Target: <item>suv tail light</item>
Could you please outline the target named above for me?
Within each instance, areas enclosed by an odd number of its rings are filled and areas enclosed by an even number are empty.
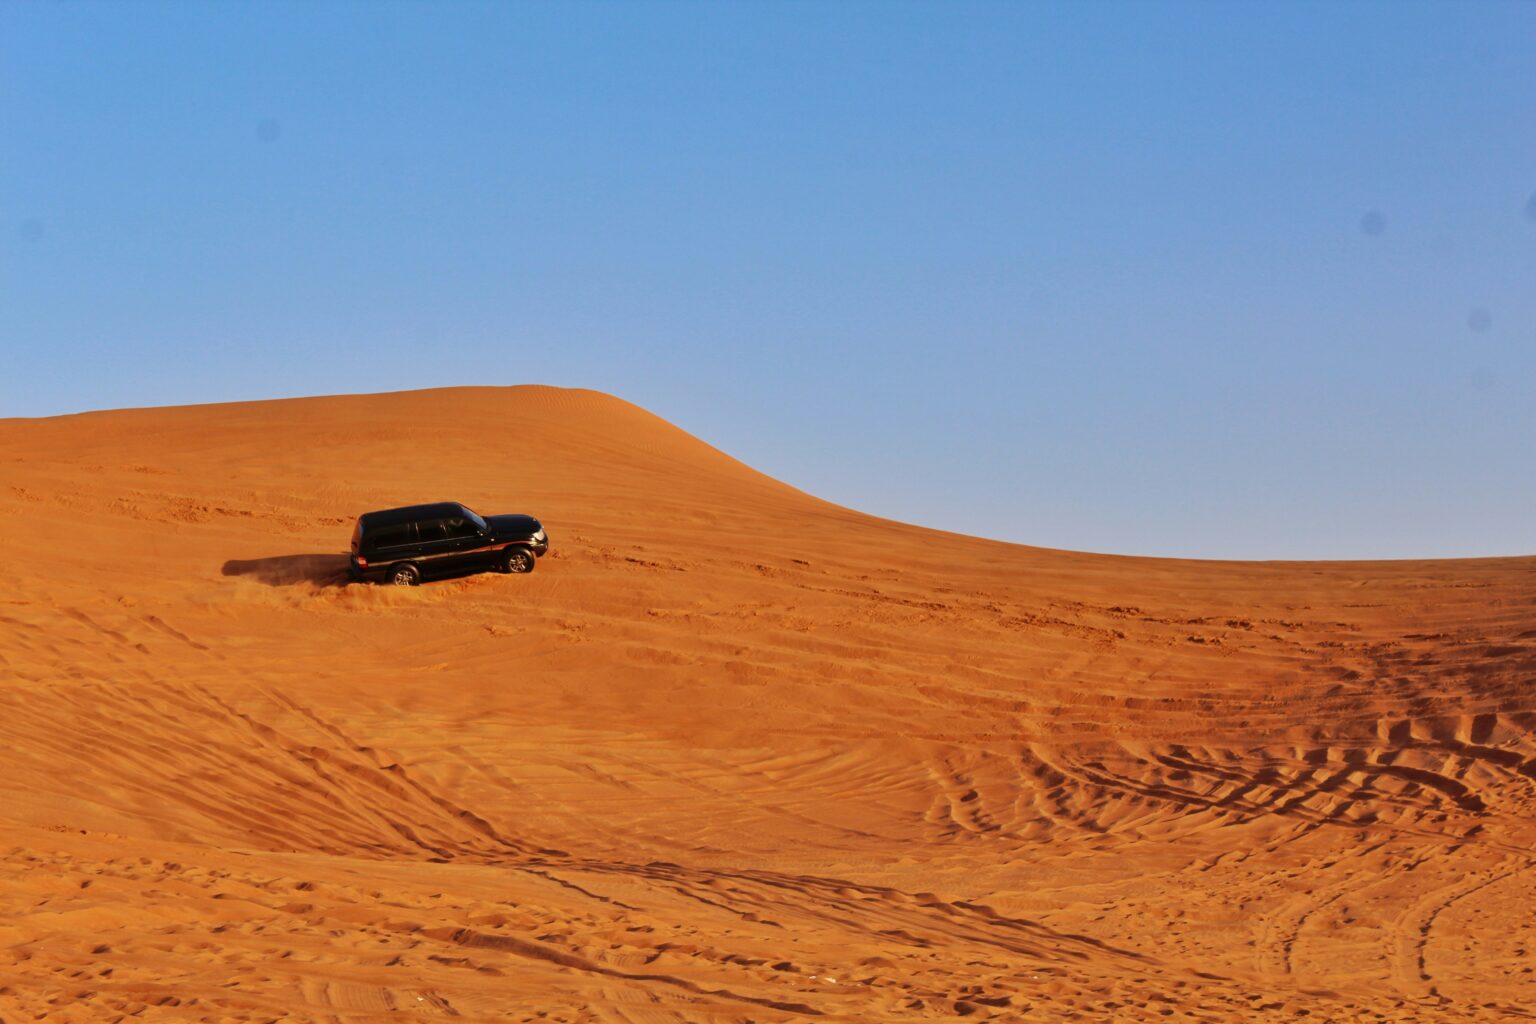
[[[359,569],[367,569],[367,560],[364,556],[360,555],[354,555],[355,563]]]

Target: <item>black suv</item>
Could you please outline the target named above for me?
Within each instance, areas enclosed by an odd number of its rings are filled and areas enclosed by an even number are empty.
[[[418,585],[426,576],[462,574],[493,569],[511,573],[530,573],[549,547],[548,536],[539,521],[527,515],[500,515],[483,518],[459,502],[445,502],[369,512],[359,517],[351,541],[350,576],[356,580],[380,580],[403,586]]]

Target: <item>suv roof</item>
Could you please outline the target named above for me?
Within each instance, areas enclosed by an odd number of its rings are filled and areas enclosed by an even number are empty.
[[[439,502],[364,513],[359,518],[360,525],[367,527],[397,523],[423,518],[462,515],[465,507],[455,502]]]

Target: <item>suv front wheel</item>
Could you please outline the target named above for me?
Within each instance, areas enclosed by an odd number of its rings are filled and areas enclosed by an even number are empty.
[[[535,557],[529,549],[521,547],[515,547],[507,551],[504,559],[502,569],[508,573],[527,573],[532,572],[535,566]]]

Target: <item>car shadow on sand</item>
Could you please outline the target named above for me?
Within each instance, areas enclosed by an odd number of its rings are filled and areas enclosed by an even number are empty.
[[[287,586],[304,583],[320,586],[344,586],[348,584],[349,555],[343,554],[296,554],[254,559],[225,561],[222,570],[222,575],[245,577],[270,586]]]

